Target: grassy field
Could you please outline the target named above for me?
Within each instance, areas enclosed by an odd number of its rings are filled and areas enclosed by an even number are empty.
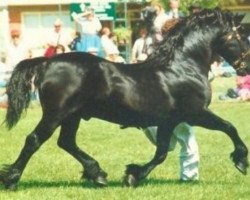
[[[5,191],[3,186],[0,186],[0,200],[62,200],[66,199],[79,200],[85,199],[96,200],[124,200],[129,199],[137,200],[166,199],[213,200],[217,199],[228,200],[250,200],[250,180],[249,175],[245,176],[238,172],[229,158],[229,154],[233,151],[233,145],[226,135],[216,131],[211,131],[200,128],[195,128],[200,150],[201,161],[200,166],[200,181],[196,183],[180,183],[178,174],[179,168],[179,145],[174,152],[170,153],[167,159],[163,164],[156,168],[140,186],[136,188],[127,188],[122,186],[121,181],[125,169],[125,165],[131,163],[137,163],[142,164],[150,160],[154,153],[155,149],[145,137],[140,130],[133,128],[122,130],[117,125],[94,119],[87,122],[82,122],[77,137],[78,145],[97,159],[102,167],[110,175],[108,176],[109,182],[108,187],[102,188],[97,188],[85,181],[80,180],[82,169],[78,162],[62,150],[57,147],[58,129],[49,141],[45,143],[42,147],[32,158],[25,170],[19,185],[18,191],[14,192]],[[233,123],[237,128],[242,138],[250,149],[249,117],[250,109],[250,103],[236,102],[235,101],[221,102],[217,100],[219,95],[229,87],[233,86],[234,81],[233,78],[218,78],[213,81],[213,102],[210,107],[218,114]],[[0,165],[11,163],[16,159],[24,143],[27,134],[32,131],[41,116],[41,112],[39,106],[31,106],[27,113],[14,129],[8,131],[2,126],[0,130],[0,150],[1,154]],[[5,109],[0,109],[0,116],[1,121],[4,119]]]

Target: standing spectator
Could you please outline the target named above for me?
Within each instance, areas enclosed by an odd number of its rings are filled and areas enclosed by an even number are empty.
[[[154,39],[153,37],[154,42],[158,43],[159,42],[163,39],[162,36],[162,31],[161,33],[162,28],[167,20],[168,18],[168,16],[167,16],[163,7],[161,4],[154,4],[153,6],[156,11],[156,17],[154,21],[154,25],[155,33]]]
[[[170,19],[176,19],[184,17],[184,14],[183,13],[179,11],[180,1],[181,0],[169,0],[169,3],[170,11],[167,12],[166,15],[167,13],[167,18]]]
[[[141,62],[147,59],[148,55],[152,53],[153,49],[152,47],[153,43],[152,38],[148,36],[147,30],[145,28],[141,28],[139,32],[140,36],[135,42],[132,49],[132,62],[134,63]]]
[[[11,38],[10,42],[7,47],[6,60],[7,67],[10,67],[11,71],[21,60],[28,58],[29,58],[29,52],[27,44],[24,43],[21,39],[19,30],[12,30],[11,33]]]
[[[81,25],[82,31],[81,41],[77,47],[77,51],[89,52],[89,49],[93,49],[93,48],[97,49],[97,53],[99,57],[100,56],[102,55],[102,47],[100,38],[98,34],[102,27],[102,26],[98,18],[96,16],[95,18],[95,13],[93,8],[86,8],[82,6],[81,8],[83,9],[83,13],[77,14],[74,11],[72,14],[73,19],[78,23]]]
[[[77,46],[80,44],[81,40],[81,33],[78,31],[76,31],[75,34],[73,41],[70,43],[69,47],[71,51],[76,51],[77,50]]]
[[[170,144],[169,151],[173,150],[177,142],[181,145],[180,156],[180,177],[181,181],[189,181],[198,180],[199,178],[199,171],[198,167],[199,163],[199,154],[197,142],[191,126],[184,122],[176,126],[175,130],[174,128],[174,133],[171,139]],[[180,1],[178,0],[171,0],[169,1],[171,10],[168,12],[167,17],[162,17],[164,23],[156,23],[159,27],[155,27],[161,30],[166,21],[174,18],[175,19],[182,16],[178,10]],[[148,127],[148,128],[144,130],[144,132],[148,138],[152,143],[156,145],[157,141],[156,139],[157,137],[157,127]],[[157,5],[158,9],[163,7]],[[159,24],[162,24],[161,28]]]
[[[61,20],[59,19],[57,19],[54,23],[54,29],[50,35],[49,36],[47,44],[47,48],[45,52],[45,56],[47,57],[51,57],[56,54],[56,46],[60,45],[59,44],[64,46],[65,50],[65,51],[69,51],[68,46],[71,43],[72,39],[69,33],[68,33],[62,29],[63,24]]]
[[[108,27],[104,27],[101,32],[101,39],[102,45],[104,52],[104,56],[107,60],[115,62],[124,62],[124,59],[119,55],[120,53],[116,44],[115,43],[114,39],[114,35],[113,35]]]

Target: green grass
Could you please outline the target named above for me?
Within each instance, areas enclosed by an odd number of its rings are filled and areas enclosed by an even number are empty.
[[[122,186],[121,181],[126,165],[130,163],[137,163],[142,164],[150,160],[154,153],[155,147],[151,145],[139,129],[131,128],[121,130],[118,125],[113,124],[95,119],[85,122],[82,121],[77,137],[78,145],[97,159],[104,170],[108,172],[109,185],[105,188],[96,188],[90,183],[80,180],[82,169],[79,163],[62,150],[57,147],[58,130],[41,148],[32,158],[28,164],[20,182],[18,191],[14,192],[5,191],[3,186],[0,186],[0,200],[56,200],[73,199],[75,200],[86,199],[124,200],[129,199],[133,200],[170,199],[211,200],[215,199],[236,200],[245,200],[250,199],[250,182],[249,175],[245,176],[238,172],[229,158],[229,155],[233,149],[233,145],[226,135],[216,131],[211,131],[201,128],[195,128],[200,150],[201,161],[200,166],[200,181],[196,183],[183,184],[178,181],[179,177],[178,173],[179,169],[178,160],[179,146],[174,152],[170,153],[166,161],[158,167],[136,188],[127,188]],[[218,95],[228,88],[234,85],[234,79],[218,78],[213,81],[213,101],[211,108],[217,114],[233,123],[237,128],[241,137],[250,148],[249,118],[250,103],[234,102],[221,102],[217,100]],[[0,150],[1,154],[0,165],[14,162],[18,155],[24,143],[26,137],[32,130],[39,120],[41,113],[39,106],[33,106],[15,128],[8,132],[3,126],[0,130]],[[0,109],[0,119],[4,119],[5,109]]]

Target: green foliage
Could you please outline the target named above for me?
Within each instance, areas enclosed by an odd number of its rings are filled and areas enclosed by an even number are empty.
[[[157,200],[170,199],[181,200],[186,199],[205,200],[218,199],[223,200],[240,199],[245,200],[249,199],[250,195],[249,187],[250,183],[250,179],[240,174],[235,168],[229,158],[229,154],[233,150],[233,146],[229,138],[223,133],[216,131],[211,131],[201,128],[195,128],[201,156],[200,171],[200,181],[196,183],[179,183],[178,178],[179,164],[178,166],[179,147],[170,153],[166,161],[158,167],[136,188],[130,188],[122,187],[121,180],[126,164],[133,163],[137,163],[141,164],[150,160],[154,153],[155,147],[148,141],[140,130],[133,128],[121,130],[118,125],[113,124],[99,120],[93,119],[87,122],[82,121],[77,137],[77,142],[79,146],[97,159],[104,170],[108,172],[109,185],[105,188],[97,188],[85,180],[80,182],[82,169],[76,160],[62,150],[57,147],[58,129],[48,142],[46,142],[32,158],[28,164],[19,184],[19,188],[17,192],[9,192],[4,190],[3,186],[0,186],[0,200],[81,200],[85,199],[90,200]],[[249,121],[250,103],[234,102],[219,102],[218,95],[226,91],[228,87],[234,86],[235,82],[234,78],[216,78],[212,83],[213,96],[214,96],[211,108],[214,111],[220,116],[232,122],[237,128],[241,137],[246,143],[250,148]],[[17,157],[25,141],[27,134],[31,132],[39,120],[41,113],[39,106],[33,106],[28,111],[27,115],[20,121],[16,127],[9,132],[2,126],[0,130],[1,137],[0,141],[1,153],[0,165],[12,163]],[[0,109],[0,119],[4,120],[5,109]]]
[[[223,8],[227,6],[233,6],[238,5],[244,2],[246,0],[194,0],[179,0],[181,1],[180,10],[186,14],[190,13],[189,12],[189,7],[194,3],[198,3],[203,8],[208,8],[213,9],[211,8],[219,7]],[[167,11],[169,8],[168,4],[166,0],[160,0],[160,1],[166,8]]]

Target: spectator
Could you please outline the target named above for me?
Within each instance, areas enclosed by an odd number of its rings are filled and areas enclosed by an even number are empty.
[[[224,96],[223,94],[219,96],[219,99],[222,100],[235,99],[245,101],[250,101],[250,75],[246,75],[244,76],[237,76],[236,79],[236,87],[235,89],[231,88],[228,89],[226,94]]]
[[[45,52],[45,56],[47,57],[51,57],[56,54],[56,46],[59,45],[59,44],[64,46],[65,50],[65,51],[69,51],[68,47],[72,40],[71,36],[67,32],[62,29],[63,24],[61,20],[59,19],[57,19],[54,23],[54,29],[52,33],[49,36],[47,44],[47,48]]]
[[[167,16],[163,7],[161,4],[154,4],[153,6],[156,11],[156,17],[154,21],[154,23],[155,35],[153,39],[155,44],[156,41],[156,43],[160,42],[163,38],[162,37],[162,33],[161,31],[163,26],[168,19],[168,16]]]
[[[80,44],[81,40],[81,33],[78,31],[76,31],[75,34],[75,36],[73,40],[70,44],[69,47],[71,51],[76,51],[77,50],[77,46]]]
[[[6,60],[7,67],[9,67],[11,71],[20,61],[24,59],[29,58],[29,51],[27,45],[21,39],[19,30],[12,30],[11,33],[11,38],[10,42],[7,47]]]
[[[60,54],[65,52],[65,47],[63,45],[59,44],[58,44],[55,49],[55,54]]]
[[[181,146],[180,155],[180,177],[181,181],[189,181],[198,180],[199,178],[199,171],[198,167],[199,163],[199,154],[198,147],[194,133],[192,127],[186,123],[183,122],[176,126],[175,130],[174,128],[174,133],[171,139],[170,144],[169,151],[173,150],[178,141]],[[162,17],[162,22],[164,21],[164,23],[159,23],[157,25],[157,30],[159,28],[162,29],[166,21],[175,18],[182,17],[182,14],[178,11],[180,1],[178,0],[171,0],[169,1],[171,10],[168,12],[167,17]],[[157,142],[156,137],[157,139],[157,127],[149,127],[143,131],[145,132],[145,133],[149,140],[154,144],[158,143]],[[161,7],[157,5],[160,11],[162,7]],[[160,28],[159,24],[163,24]]]
[[[5,60],[3,56],[3,54],[1,54],[0,67],[0,88],[4,88],[6,85],[7,81],[9,77],[8,74],[8,70],[7,66],[5,62]]]
[[[189,13],[191,14],[195,14],[200,12],[201,11],[201,7],[199,3],[198,2],[194,2],[194,4],[193,2],[189,8]]]
[[[84,6],[80,7],[83,9],[83,13],[77,14],[74,12],[72,14],[73,19],[78,23],[81,25],[82,31],[81,41],[77,47],[77,51],[89,52],[88,51],[88,49],[93,49],[94,47],[97,51],[97,55],[102,56],[102,47],[100,38],[98,34],[102,27],[102,26],[98,18],[96,16],[95,18],[95,13],[93,8],[85,8]]]
[[[170,19],[176,19],[184,17],[184,15],[180,10],[179,12],[180,0],[169,0],[169,3],[170,11],[167,12],[166,15],[167,13],[167,18]]]
[[[152,53],[153,50],[152,47],[153,42],[151,37],[148,37],[147,30],[145,28],[141,28],[139,33],[140,35],[140,36],[135,42],[132,49],[132,62],[134,63],[141,62],[147,59],[148,55]]]
[[[125,62],[123,58],[119,55],[120,53],[116,44],[115,43],[114,39],[115,35],[113,35],[108,27],[104,27],[101,32],[101,39],[102,45],[104,52],[104,56],[107,60],[115,62]]]
[[[241,100],[245,101],[249,101],[250,99],[250,75],[245,75],[247,76],[238,76],[236,79],[236,86],[237,84],[236,92]]]

